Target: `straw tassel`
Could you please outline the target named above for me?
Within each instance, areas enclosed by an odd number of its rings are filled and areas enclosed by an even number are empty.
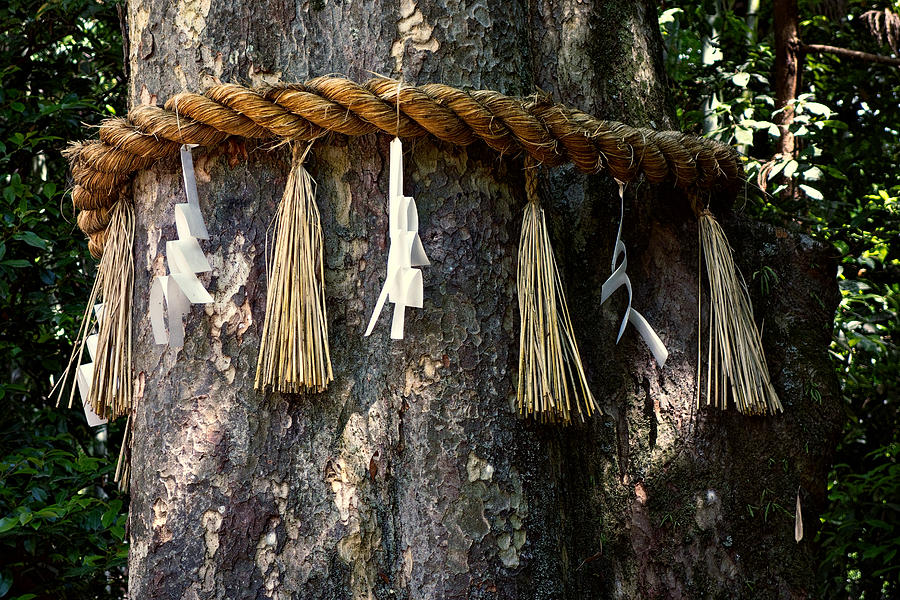
[[[78,381],[79,370],[83,376],[80,385],[72,385],[68,406],[72,406],[77,388],[81,393],[83,404],[101,420],[113,419],[130,413],[132,400],[131,374],[132,356],[131,352],[132,322],[131,318],[134,271],[132,248],[135,228],[133,210],[129,201],[119,200],[112,208],[105,247],[94,284],[68,365],[59,382],[58,404],[69,376]],[[86,347],[93,359],[93,366],[81,364]],[[97,320],[98,332],[92,336],[93,320]],[[94,307],[101,302],[102,306]]]
[[[744,280],[734,262],[732,250],[720,225],[709,211],[704,209],[699,214],[701,251],[704,258],[710,290],[709,331],[707,374],[707,404],[713,404],[722,409],[726,408],[729,389],[738,412],[751,415],[772,414],[783,411],[782,405],[771,383],[760,335],[754,320],[752,306]]]
[[[536,167],[529,164],[526,169],[526,187],[528,202],[524,213],[519,250],[517,280],[521,326],[517,401],[520,414],[548,422],[560,422],[567,425],[575,418],[582,420],[600,411],[589,388],[575,338],[560,277],[549,238],[543,210],[539,204]]]
[[[314,182],[302,164],[309,147],[301,156],[295,146],[292,167],[277,215],[274,251],[267,262],[268,288],[265,316],[254,387],[259,390],[271,389],[285,393],[322,392],[333,379],[329,347],[324,288],[323,236],[318,209],[315,202]]]

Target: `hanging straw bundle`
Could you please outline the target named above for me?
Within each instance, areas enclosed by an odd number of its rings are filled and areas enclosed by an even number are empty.
[[[300,156],[295,146],[292,166],[275,222],[276,231],[274,251],[267,261],[268,287],[265,318],[254,386],[259,390],[270,388],[283,393],[322,392],[333,379],[329,348],[324,289],[323,235],[315,199],[314,182],[302,164],[309,148]]]
[[[131,360],[132,324],[131,313],[134,271],[132,248],[135,229],[133,209],[129,201],[121,199],[112,207],[103,254],[91,293],[68,365],[59,382],[58,405],[69,373],[75,373],[81,362],[95,319],[92,315],[95,304],[102,301],[103,305],[98,321],[98,337],[91,384],[86,400],[97,415],[104,419],[112,419],[130,413],[132,398],[131,375]],[[68,406],[72,406],[77,386],[72,384]]]
[[[726,408],[729,388],[738,412],[751,415],[772,414],[784,410],[771,383],[759,332],[755,324],[752,307],[745,283],[734,262],[731,248],[720,225],[707,209],[700,213],[700,242],[710,286],[710,314],[707,383],[707,404],[713,404],[722,409]]]
[[[538,200],[536,167],[526,168],[526,185],[528,200],[523,219],[518,261],[517,280],[521,324],[517,402],[519,413],[547,422],[570,423],[575,412],[582,421],[599,410],[588,386],[574,334],[560,277],[549,238],[544,213]]]

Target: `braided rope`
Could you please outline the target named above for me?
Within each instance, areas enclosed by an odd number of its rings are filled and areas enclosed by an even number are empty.
[[[571,162],[585,173],[607,172],[620,181],[631,182],[642,174],[653,184],[672,178],[675,185],[693,193],[700,190],[733,190],[742,178],[742,168],[737,154],[730,146],[672,131],[656,131],[603,120],[542,97],[513,98],[491,90],[465,91],[441,84],[403,87],[395,80],[379,77],[360,84],[338,77],[319,77],[300,84],[282,84],[253,90],[229,83],[209,88],[204,94],[182,93],[169,98],[164,107],[138,106],[124,118],[106,119],[99,128],[99,140],[75,143],[66,151],[75,183],[72,195],[79,227],[90,237],[89,249],[96,258],[101,255],[113,205],[127,193],[132,175],[177,152],[182,143],[213,147],[232,137],[271,140],[311,140],[330,132],[353,136],[382,132],[405,138],[430,136],[462,147],[480,140],[500,154],[525,154],[549,167]]]

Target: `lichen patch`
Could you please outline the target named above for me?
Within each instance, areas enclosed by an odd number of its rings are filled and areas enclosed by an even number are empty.
[[[206,28],[206,22],[211,6],[211,0],[184,0],[177,4],[177,8],[175,16],[175,24],[177,28],[183,35],[183,43],[186,48],[196,47],[199,43],[200,36]]]
[[[441,45],[433,35],[435,26],[426,22],[423,14],[414,0],[400,0],[400,18],[397,23],[398,39],[392,44],[391,55],[395,62],[395,69],[396,73],[402,73],[403,56],[407,43],[411,43],[416,50],[425,51],[436,53]]]

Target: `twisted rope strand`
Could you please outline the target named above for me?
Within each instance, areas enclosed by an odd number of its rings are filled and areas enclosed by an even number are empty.
[[[281,84],[252,90],[232,83],[215,86],[200,94],[180,93],[167,100],[165,107],[141,106],[132,109],[126,118],[106,119],[99,128],[99,140],[71,144],[67,152],[75,184],[72,194],[80,228],[90,237],[89,249],[96,258],[102,253],[111,207],[126,193],[132,174],[151,166],[158,160],[177,153],[181,143],[212,147],[232,137],[268,140],[311,140],[329,132],[352,136],[382,132],[405,138],[430,136],[453,145],[466,146],[479,140],[501,154],[524,154],[550,167],[570,162],[585,173],[605,172],[625,183],[643,175],[654,184],[671,178],[675,185],[688,191],[733,190],[742,178],[742,168],[737,154],[730,146],[672,131],[656,131],[599,119],[543,97],[515,98],[490,90],[465,91],[442,84],[399,86],[395,80],[379,76],[361,84],[339,77],[319,77],[300,84]]]

